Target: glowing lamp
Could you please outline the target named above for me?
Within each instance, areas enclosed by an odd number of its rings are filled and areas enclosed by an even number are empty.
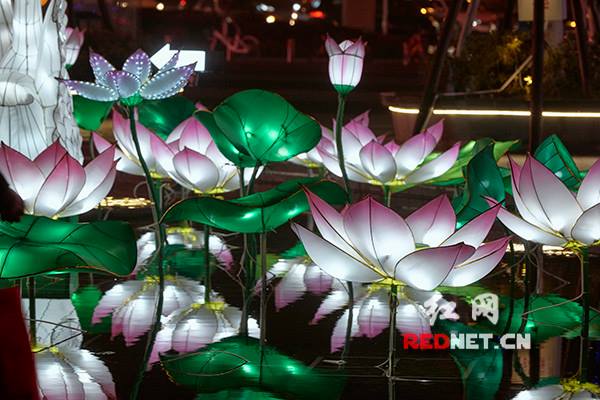
[[[365,54],[365,45],[360,37],[355,43],[349,40],[342,41],[339,45],[328,35],[325,44],[325,48],[329,56],[329,71],[330,81],[338,93],[345,95],[354,89],[360,81],[362,73]]]
[[[450,149],[435,157],[431,156],[434,149],[441,139],[443,132],[443,120],[437,123],[418,135],[414,136],[400,146],[393,141],[383,144],[368,127],[368,121],[366,124],[359,119],[353,119],[342,128],[342,140],[344,151],[344,160],[347,174],[349,179],[356,182],[367,183],[391,188],[416,185],[437,178],[449,170],[455,163],[459,154],[459,143],[454,144]],[[342,176],[336,146],[325,144],[317,148],[325,167],[336,176]]]
[[[98,101],[120,101],[126,105],[138,105],[143,99],[154,100],[168,98],[178,93],[186,84],[195,67],[194,64],[177,67],[179,54],[175,53],[171,59],[155,74],[151,76],[151,60],[143,50],[138,50],[127,58],[121,70],[117,70],[105,59],[97,53],[90,52],[90,62],[95,78],[95,83],[71,80],[62,80],[69,89],[85,98]]]
[[[157,135],[136,121],[136,128],[143,156],[150,171],[157,177],[170,178],[182,186],[199,194],[216,194],[238,189],[240,184],[237,167],[220,152],[206,127],[196,117],[189,117],[174,128],[165,141]],[[120,149],[115,152],[115,160],[119,159],[117,169],[123,172],[136,175],[144,175],[136,155],[135,146],[131,135],[130,121],[114,110],[113,115],[113,131]],[[110,143],[98,135],[94,133],[92,137],[96,147],[100,152],[109,147]],[[252,175],[251,170],[245,169],[244,177],[247,183]],[[257,172],[257,176],[263,171],[261,167]]]
[[[193,303],[187,307],[176,310],[167,317],[157,335],[150,358],[150,363],[159,362],[159,354],[172,350],[182,353],[188,353],[199,349],[211,343],[217,342],[225,338],[237,335],[239,331],[242,314],[241,310],[226,303],[221,299],[215,296],[209,303]],[[259,330],[255,319],[248,318],[249,337],[259,337]]]
[[[112,338],[123,334],[127,347],[135,344],[139,338],[149,331],[151,327],[159,293],[158,276],[148,276],[141,280],[132,280],[116,284],[115,286],[106,292],[98,304],[92,317],[92,323],[99,323],[105,317],[112,314]],[[162,316],[166,317],[177,309],[188,306],[194,303],[202,303],[204,298],[204,287],[195,281],[185,278],[165,275],[164,302]]]
[[[600,239],[600,194],[598,190],[600,183],[600,162],[596,161],[582,182],[575,195],[555,174],[533,157],[528,155],[522,167],[509,158],[511,174],[512,193],[520,218],[501,207],[498,213],[498,219],[509,229],[524,239],[546,245],[577,248],[597,244]]]
[[[82,214],[97,206],[100,202],[110,191],[114,182],[116,174],[116,164],[113,160],[115,153],[114,146],[110,146],[84,167],[68,153],[66,149],[57,141],[32,160],[23,154],[7,146],[3,142],[0,146],[0,171],[6,178],[11,188],[17,192],[24,201],[26,212],[33,215],[51,217],[64,217]]]
[[[508,238],[503,238],[486,243],[482,243],[492,226],[500,206],[493,207],[468,222],[461,229],[456,230],[456,217],[448,198],[443,195],[436,198],[414,212],[405,219],[369,197],[346,208],[342,214],[314,194],[307,192],[308,200],[315,223],[322,237],[317,235],[297,224],[291,226],[302,242],[309,256],[325,272],[338,279],[354,282],[375,282],[390,279],[420,290],[431,290],[440,285],[451,286],[464,286],[483,278],[499,263],[506,250]]]

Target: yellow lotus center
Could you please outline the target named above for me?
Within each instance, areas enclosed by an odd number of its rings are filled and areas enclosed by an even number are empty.
[[[589,382],[583,383],[574,378],[569,379],[560,381],[565,392],[573,393],[573,394],[584,391],[588,391],[595,394],[600,394],[600,386]]]

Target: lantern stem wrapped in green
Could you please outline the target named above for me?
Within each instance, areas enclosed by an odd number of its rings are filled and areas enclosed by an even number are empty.
[[[28,289],[29,313],[29,330],[31,346],[34,347],[37,345],[36,314],[36,307],[35,284],[35,277],[29,277],[27,280]]]
[[[205,282],[204,280],[205,287],[205,291],[204,295],[205,303],[210,303],[211,299],[210,293],[211,291],[211,280],[210,257],[209,245],[210,233],[210,226],[206,224],[204,226],[204,252],[205,274]]]
[[[590,316],[589,281],[589,263],[588,248],[584,246],[577,254],[581,264],[582,296],[582,317],[580,356],[580,382],[584,383],[587,382],[589,366],[589,330]]]
[[[261,350],[263,352],[266,341],[267,298],[266,292],[267,284],[267,233],[262,233],[259,235],[260,239],[261,279],[260,306],[260,340]]]
[[[396,312],[398,304],[397,293],[397,285],[392,284],[390,294],[390,321],[389,328],[388,351],[388,368],[387,372],[388,382],[388,400],[395,400],[395,389],[394,374],[396,343]]]
[[[159,286],[158,297],[153,326],[148,337],[144,354],[131,394],[131,399],[137,399],[139,390],[154,343],[157,334],[160,327],[160,317],[162,313],[164,297],[164,276],[162,250],[165,239],[165,233],[162,226],[159,222],[162,216],[160,200],[160,186],[156,186],[149,169],[144,159],[141,149],[137,132],[135,120],[135,106],[127,106],[127,110],[129,115],[131,135],[136,149],[137,157],[144,172],[150,198],[153,204],[153,215],[155,219],[156,231],[156,241],[157,269],[159,280]]]
[[[344,158],[342,136],[342,132],[344,117],[346,98],[346,94],[338,93],[338,105],[336,118],[335,133],[335,138],[339,165],[344,183],[344,187],[351,201],[351,193],[349,184],[349,180],[346,169],[345,164]]]

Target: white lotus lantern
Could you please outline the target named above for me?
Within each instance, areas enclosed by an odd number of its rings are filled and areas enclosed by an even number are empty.
[[[57,141],[42,152],[32,160],[25,155],[5,145],[0,143],[0,171],[11,187],[23,199],[26,213],[54,218],[59,217],[65,217],[82,214],[97,206],[111,190],[116,176],[115,150],[113,146],[107,148],[84,167]]]
[[[495,206],[467,223],[460,229],[456,231],[456,217],[449,201],[445,195],[439,196],[411,214],[405,219],[369,197],[350,206],[340,213],[317,196],[307,191],[312,216],[322,238],[297,224],[292,226],[312,260],[327,273],[341,280],[355,282],[375,282],[387,280],[422,290],[432,290],[440,285],[451,286],[464,286],[483,278],[498,264],[506,251],[508,238],[501,238],[487,243],[483,242],[491,228],[500,207]]]

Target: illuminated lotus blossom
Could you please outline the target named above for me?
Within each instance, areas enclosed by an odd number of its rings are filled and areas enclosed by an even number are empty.
[[[338,45],[331,37],[327,36],[325,43],[325,48],[329,56],[329,74],[330,80],[337,92],[344,95],[347,94],[357,86],[361,79],[365,54],[365,45],[360,37],[355,43],[347,39]]]
[[[37,344],[34,350],[34,354],[38,386],[41,398],[51,400],[76,399],[116,399],[115,386],[110,372],[103,362],[89,351],[80,349],[82,341],[81,329],[76,312],[70,299],[54,299],[36,298],[36,334]],[[28,300],[22,300],[24,315],[28,315]]]
[[[66,27],[66,40],[64,45],[65,53],[65,63],[67,68],[75,64],[80,51],[82,45],[84,41],[84,32],[76,28]]]
[[[166,229],[167,237],[167,241],[169,245],[183,245],[186,249],[193,250],[204,250],[204,233],[195,229],[187,227],[170,227]],[[156,236],[154,232],[148,232],[141,235],[137,242],[137,263],[132,275],[139,273],[148,263],[156,250],[155,240]],[[230,249],[221,238],[215,235],[210,235],[209,240],[209,251],[222,266],[228,268],[233,265],[233,256]]]
[[[308,257],[297,257],[290,259],[279,259],[268,272],[269,281],[280,278],[279,282],[274,285],[275,306],[278,311],[283,308],[297,301],[306,293],[311,293],[317,295],[321,295],[326,293],[331,290],[333,283],[335,279],[321,270],[316,264],[312,263]],[[260,281],[257,287],[260,288]]]
[[[590,383],[582,384],[578,382],[574,385],[573,380],[569,380],[562,384],[553,384],[523,391],[513,398],[513,400],[597,400],[600,389],[598,386]]]
[[[52,0],[45,8],[45,13],[42,12],[42,3],[38,0],[0,1],[0,94],[0,140],[30,158],[34,158],[55,141],[59,140],[72,156],[78,160],[83,162],[83,155],[81,150],[82,138],[73,116],[73,106],[72,99],[67,88],[59,83],[58,79],[69,79],[65,66],[67,49],[65,32],[67,21],[65,12],[67,4],[66,0]]]
[[[165,141],[157,135],[136,121],[136,128],[142,154],[151,173],[156,177],[171,178],[180,185],[201,194],[213,194],[227,192],[239,188],[239,177],[237,167],[224,157],[218,149],[205,126],[193,116],[182,122],[173,130]],[[130,121],[122,117],[118,112],[113,111],[113,132],[119,146],[115,157],[122,157],[116,167],[119,171],[136,175],[143,175],[142,169],[137,158],[135,147],[131,134]],[[109,147],[110,143],[94,132],[92,141],[100,152]],[[251,176],[251,169],[247,168],[244,175],[247,183]]]
[[[105,293],[94,311],[91,323],[100,323],[102,318],[112,314],[112,338],[122,334],[127,346],[135,344],[139,338],[149,331],[152,325],[159,293],[158,276],[148,276],[143,280],[132,280],[119,283]],[[189,306],[193,303],[202,303],[204,298],[204,287],[195,281],[185,278],[165,275],[164,301],[161,315],[165,317],[178,309]]]
[[[127,105],[134,105],[139,103],[142,99],[153,100],[168,98],[179,92],[186,84],[194,69],[194,64],[179,67],[175,67],[179,56],[178,52],[155,74],[151,76],[151,62],[147,54],[140,49],[128,57],[121,70],[117,70],[105,59],[99,54],[91,52],[89,61],[95,77],[95,83],[72,80],[62,80],[69,89],[86,98],[98,101],[121,101]]]
[[[600,239],[600,192],[598,188],[600,184],[600,162],[596,162],[590,169],[575,195],[548,169],[533,157],[528,155],[522,168],[510,158],[512,192],[514,201],[520,218],[501,207],[497,218],[509,229],[524,239],[546,245],[568,247],[588,246],[597,244]],[[489,202],[494,203],[490,198]]]
[[[374,338],[388,328],[390,322],[389,285],[373,285],[366,287],[354,284],[353,317],[351,331],[351,338],[361,337]],[[403,334],[414,334],[418,335],[431,332],[429,320],[422,303],[434,295],[434,292],[430,292],[415,290],[408,287],[401,287],[398,296],[398,305],[396,311],[396,330]],[[315,324],[336,310],[345,309],[339,317],[332,331],[330,349],[332,353],[339,350],[344,346],[349,315],[349,296],[346,286],[340,283],[336,283],[336,287],[323,301],[310,323]]]
[[[160,331],[158,332],[150,358],[150,363],[159,362],[159,354],[171,350],[183,353],[195,351],[207,345],[238,334],[242,316],[242,312],[239,308],[229,305],[222,299],[215,295],[210,303],[193,303],[189,306],[176,310],[167,317],[163,323]],[[248,321],[249,336],[258,337],[260,333],[256,321],[250,317]]]
[[[456,143],[448,150],[433,159],[430,155],[442,137],[443,129],[443,122],[439,122],[421,133],[411,138],[400,146],[393,141],[384,144],[363,122],[353,119],[342,128],[342,141],[344,152],[344,159],[348,178],[353,181],[391,187],[406,186],[412,186],[426,182],[442,175],[454,165],[458,157],[460,144]],[[327,147],[318,147],[317,149],[322,158],[323,163],[328,170],[337,176],[342,176],[339,164],[336,147],[334,145]]]
[[[316,195],[306,192],[314,221],[322,236],[318,236],[296,223],[292,226],[312,260],[327,273],[338,279],[355,282],[374,282],[391,279],[420,290],[432,290],[440,285],[451,286],[464,286],[483,278],[499,263],[505,252],[509,238],[503,238],[481,244],[491,228],[500,207],[495,206],[468,222],[460,230],[456,230],[456,216],[446,195],[439,196],[411,214],[405,219],[369,197],[346,208],[340,213]]]
[[[100,359],[87,350],[80,350],[52,347],[51,348],[34,354],[38,384],[41,398],[47,400],[61,400],[65,399],[80,400],[90,399],[107,400],[116,399],[115,385],[109,370]]]
[[[331,154],[335,154],[335,146],[333,132],[329,129],[321,125],[322,137],[317,146],[306,153],[302,153],[291,159],[290,160],[292,163],[305,166],[309,168],[320,168],[324,166],[323,159],[320,153],[322,151]],[[367,127],[368,129],[369,121],[369,110],[355,117],[352,121]]]
[[[64,217],[82,214],[92,209],[108,194],[112,187],[116,176],[116,162],[113,161],[115,152],[114,145],[107,148],[84,167],[68,153],[66,149],[57,141],[42,152],[32,161],[26,156],[2,143],[0,147],[0,171],[6,178],[11,188],[17,192],[24,202],[26,213],[39,216],[54,217]]]
[[[302,153],[290,159],[290,162],[310,168],[318,168],[323,167],[323,161],[318,149],[322,147],[325,152],[333,153],[335,147],[332,131],[322,125],[321,126],[322,136],[320,142],[312,149],[306,153]]]

